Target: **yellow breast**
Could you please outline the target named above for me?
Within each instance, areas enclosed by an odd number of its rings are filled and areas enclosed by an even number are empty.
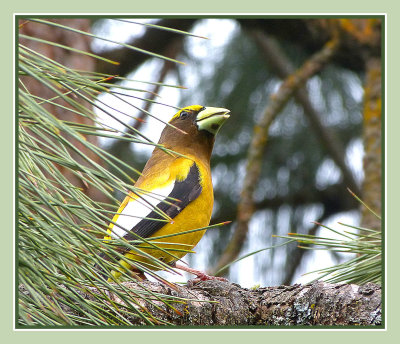
[[[171,263],[184,256],[195,247],[205,233],[205,230],[196,231],[189,233],[178,234],[180,233],[208,226],[210,221],[213,207],[213,190],[209,165],[197,161],[200,177],[200,183],[202,190],[200,194],[195,200],[191,202],[174,218],[151,236],[146,239],[167,251],[168,253],[154,248],[150,248],[148,244],[137,245],[142,251],[166,263]],[[170,183],[175,180],[181,181],[185,179],[193,163],[191,159],[178,158],[168,166],[168,173],[160,167],[159,171],[154,171],[154,175],[139,179],[135,186],[139,188],[150,192],[156,188]],[[149,259],[140,255],[136,252],[131,251],[125,255],[128,258],[139,262],[149,268],[155,270],[159,269],[150,263]],[[129,264],[121,261],[120,264],[129,269]],[[169,235],[163,239],[157,237]],[[131,194],[131,199],[138,197]],[[178,235],[169,236],[173,233]],[[115,223],[118,218],[114,218]]]

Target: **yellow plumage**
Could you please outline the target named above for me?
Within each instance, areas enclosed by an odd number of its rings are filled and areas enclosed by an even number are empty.
[[[184,157],[167,153],[159,148],[155,148],[140,177],[134,186],[141,191],[139,195],[143,196],[153,192],[171,192],[169,196],[178,193],[179,197],[185,198],[190,194],[190,199],[183,203],[175,202],[177,206],[168,210],[174,217],[169,221],[163,222],[162,226],[153,232],[149,231],[146,239],[183,232],[208,226],[210,221],[214,201],[210,167],[210,158],[216,132],[229,115],[229,111],[224,109],[206,108],[197,105],[182,109],[169,122],[187,134],[185,134],[171,127],[166,127],[161,136],[159,143],[165,147],[185,156]],[[202,230],[155,240],[166,244],[157,243],[157,246],[169,250],[175,257],[167,254],[161,250],[155,249],[144,243],[139,245],[142,251],[168,264],[172,264],[187,253],[181,250],[190,250],[194,248],[206,231]],[[137,194],[130,193],[122,203],[112,222],[117,223],[131,223],[126,214],[144,209]],[[125,256],[151,269],[160,269],[151,263],[149,259],[133,251],[128,251]],[[108,231],[109,235],[104,239],[109,240],[120,230],[111,222]],[[145,223],[132,220],[134,233]],[[128,269],[132,268],[128,262],[120,261],[121,265]],[[173,202],[167,197],[163,197],[169,195],[161,195],[166,201]],[[112,272],[115,277],[119,276],[121,272]],[[132,228],[127,228],[121,233],[126,233]],[[178,183],[181,191],[176,191]],[[170,245],[175,242],[181,245]],[[185,206],[179,210],[180,205]]]

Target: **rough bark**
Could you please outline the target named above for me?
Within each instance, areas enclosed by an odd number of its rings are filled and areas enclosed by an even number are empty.
[[[343,284],[331,284],[323,282],[318,282],[308,285],[265,287],[254,289],[246,289],[231,283],[212,280],[193,284],[177,287],[176,291],[165,285],[151,282],[143,282],[145,287],[156,293],[161,293],[190,299],[191,301],[173,304],[177,311],[167,308],[164,303],[153,301],[157,306],[140,301],[141,304],[157,318],[181,326],[251,326],[255,325],[264,326],[296,326],[301,325],[311,326],[315,325],[334,326],[354,325],[359,326],[381,325],[381,287],[370,282],[362,286]],[[125,287],[133,291],[140,289],[136,283],[125,282]],[[109,296],[117,303],[122,302],[114,295]],[[143,325],[139,319],[132,319],[135,324]],[[93,300],[93,296],[84,296]]]

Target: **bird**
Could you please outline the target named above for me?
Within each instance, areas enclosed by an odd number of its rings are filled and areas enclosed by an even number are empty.
[[[118,279],[123,272],[129,271],[138,280],[147,279],[140,267],[153,271],[162,270],[162,264],[154,264],[152,257],[167,265],[196,275],[197,280],[224,279],[220,277],[210,276],[200,271],[178,263],[178,261],[195,247],[207,230],[196,230],[209,226],[214,200],[210,161],[216,135],[224,123],[230,116],[230,109],[192,105],[180,109],[171,119],[162,131],[160,138],[134,187],[135,193],[131,190],[122,202],[109,225],[104,241],[109,242],[116,239],[130,241],[142,238],[148,241],[135,246],[139,249],[125,248],[118,251],[126,258],[118,260],[120,268],[110,272],[114,279]],[[189,233],[178,234],[189,231]]]

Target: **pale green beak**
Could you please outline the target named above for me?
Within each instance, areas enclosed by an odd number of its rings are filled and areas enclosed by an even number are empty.
[[[219,130],[223,124],[230,116],[230,111],[223,108],[207,107],[200,111],[197,115],[196,122],[199,130],[205,130],[215,135],[216,135]]]

